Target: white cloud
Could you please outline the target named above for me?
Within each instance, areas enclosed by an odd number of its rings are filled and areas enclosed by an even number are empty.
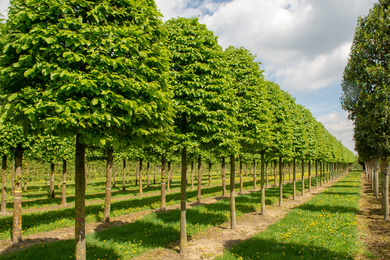
[[[1,0],[0,3],[0,14],[4,15],[3,16],[2,18],[0,15],[0,18],[7,19],[8,8],[10,4],[10,0]]]
[[[340,82],[343,69],[346,63],[358,15],[366,15],[371,5],[369,0],[333,0],[321,1],[299,0],[264,0],[260,1],[244,0],[235,0],[220,5],[218,10],[211,14],[201,17],[201,21],[205,24],[220,37],[220,44],[225,47],[230,45],[237,46],[243,46],[258,55],[258,59],[263,62],[267,77],[278,82],[282,88],[291,92],[298,91],[312,91]]]
[[[353,122],[347,119],[348,113],[346,112],[342,113],[335,111],[331,113],[321,117],[317,118],[318,121],[322,123],[329,132],[339,140],[342,141],[343,145],[352,151],[354,151],[354,142],[352,138],[353,134]]]

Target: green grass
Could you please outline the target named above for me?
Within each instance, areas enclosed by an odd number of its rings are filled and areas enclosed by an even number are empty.
[[[180,214],[180,210],[171,210],[162,212],[152,213],[132,223],[119,227],[110,228],[103,231],[87,235],[87,258],[92,259],[129,259],[155,248],[164,247],[179,239]],[[192,236],[201,231],[206,229],[229,221],[230,215],[230,203],[229,199],[223,199],[215,203],[191,208],[187,210],[187,227],[188,235]],[[68,240],[51,243],[46,245],[38,245],[22,251],[6,256],[0,256],[0,259],[70,259],[74,257],[74,240]],[[236,198],[236,214],[238,216],[252,212],[258,211],[260,207],[261,192],[257,191],[246,195],[241,195]],[[278,201],[279,187],[273,187],[266,190],[266,204],[271,204]],[[220,193],[220,187],[213,187],[202,190],[202,194],[214,194],[214,192]],[[290,197],[292,194],[292,184],[284,185],[285,197]],[[196,197],[196,191],[189,191],[187,194],[190,199]],[[145,200],[151,198],[141,198],[140,206],[148,204]],[[179,200],[179,194],[170,194],[167,196],[176,196],[173,201]],[[297,185],[297,191],[300,191],[300,183],[298,180]],[[245,186],[253,186],[249,181]],[[159,200],[159,195],[155,197]]]
[[[321,259],[354,259],[354,256],[361,250],[356,221],[361,188],[360,177],[361,172],[353,172],[330,188],[326,192],[316,196],[308,202],[293,210],[289,213],[280,221],[270,226],[267,230],[256,235],[250,239],[243,242],[234,247],[218,259]]]

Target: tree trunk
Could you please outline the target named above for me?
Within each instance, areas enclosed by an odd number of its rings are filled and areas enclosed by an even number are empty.
[[[142,173],[143,167],[142,163],[143,161],[141,158],[139,161],[139,195],[142,195],[143,194],[142,185],[142,178],[143,180]]]
[[[277,184],[277,168],[276,170],[277,166],[277,162],[275,159],[274,168],[274,185],[276,188]]]
[[[147,188],[150,188],[150,162],[147,162]]]
[[[84,168],[85,168],[84,172],[85,170],[85,188],[87,188],[87,183],[88,183],[87,179],[88,171],[87,162],[85,162]]]
[[[112,187],[114,187],[115,189],[116,185],[116,175],[115,166],[115,162],[113,162],[112,169],[112,179],[113,177]]]
[[[51,166],[50,169],[51,169],[50,172],[50,199],[54,199],[55,198],[54,183],[54,176],[55,166],[53,162],[52,162],[50,166]]]
[[[62,183],[62,205],[65,206],[67,205],[66,194],[66,183],[67,167],[67,161],[65,160],[63,160],[63,166]]]
[[[78,260],[85,260],[86,258],[85,221],[85,193],[86,189],[85,178],[85,145],[80,143],[80,136],[79,133],[76,137],[76,143],[75,166],[75,241],[76,247],[75,258]]]
[[[308,164],[308,191],[311,192],[311,162],[309,159]]]
[[[257,180],[256,176],[257,178],[256,173],[256,162],[254,158],[253,161],[253,189],[257,189]]]
[[[265,166],[266,170],[265,168],[266,173],[265,171],[266,177],[266,186],[267,188],[269,184],[268,171],[268,162],[266,162]]]
[[[165,203],[166,205],[166,155],[164,155],[162,156],[161,169],[161,210],[165,210],[166,208]]]
[[[22,197],[21,199],[22,193],[22,164],[23,150],[21,142],[15,149],[15,158],[14,156],[15,164],[15,178],[14,201],[13,222],[13,226],[12,239],[13,243],[18,243],[22,241]]]
[[[192,160],[191,165],[191,189],[194,189],[194,175],[193,177],[194,169],[194,163]]]
[[[13,158],[12,161],[12,165],[11,180],[11,192],[12,196],[14,196],[15,182],[15,158]]]
[[[123,174],[122,187],[122,191],[125,191],[126,189],[125,184],[126,186],[126,161],[127,160],[123,159]]]
[[[315,173],[316,177],[315,175],[316,183],[316,189],[318,189],[318,162],[319,161],[315,160]]]
[[[283,192],[282,175],[282,158],[283,157],[279,156],[279,206],[282,206],[283,202]]]
[[[135,175],[136,179],[135,184],[137,187],[138,183],[139,173],[139,168],[137,160],[135,163]]]
[[[243,165],[242,158],[240,158],[239,172],[240,176],[240,194],[244,193],[243,192]]]
[[[222,196],[226,195],[226,168],[225,157],[222,157],[221,167],[222,183]]]
[[[29,168],[27,162],[26,165],[25,173],[24,175],[26,176],[24,184],[24,191],[28,192],[27,191],[28,180],[29,172]]]
[[[301,170],[302,184],[301,182],[302,188],[301,193],[302,197],[304,195],[305,187],[305,181],[304,176],[305,170],[304,165],[304,161],[302,158],[301,165]]]
[[[323,178],[322,175],[323,177],[322,163],[320,160],[319,165],[319,172],[320,186],[322,187],[323,182]]]
[[[383,191],[382,195],[383,199],[383,206],[384,220],[388,220],[389,218],[389,177],[388,164],[387,157],[382,157],[381,160],[381,165],[380,165],[382,177],[383,179]]]
[[[231,155],[230,160],[231,169],[230,172],[230,211],[231,225],[231,229],[236,229],[236,218],[235,199],[235,159],[234,155]]]
[[[106,177],[106,184],[105,201],[104,220],[104,222],[109,223],[110,221],[110,217],[111,197],[111,182],[113,163],[113,151],[112,147],[107,150],[107,155],[106,162],[107,160]]]
[[[208,167],[209,169],[208,168],[209,174],[209,181],[208,186],[211,187],[212,179],[212,164],[210,161],[208,166],[210,167]]]
[[[265,183],[264,176],[265,178],[264,159],[264,152],[261,152],[261,213],[264,214],[265,214]]]
[[[167,189],[168,193],[170,191],[171,181],[171,179],[172,175],[171,177],[172,172],[171,163],[169,160],[168,164],[167,179]]]
[[[1,206],[1,214],[5,214],[7,212],[6,209],[6,201],[7,191],[6,187],[7,175],[7,157],[8,156],[4,155],[2,157],[2,189]]]
[[[296,198],[296,161],[294,157],[293,159],[293,200],[297,199]]]
[[[157,167],[157,163],[155,163],[154,172],[153,184],[156,184],[156,179]]]
[[[184,147],[183,149],[182,147],[181,160],[181,204],[180,211],[181,209],[180,218],[180,254],[184,256],[187,252],[187,239],[186,218],[186,186],[187,182],[186,178],[187,172],[187,156],[186,147]]]
[[[201,156],[199,156],[198,161],[198,179],[197,200],[197,204],[200,204],[201,200],[201,185],[202,175],[202,171]]]

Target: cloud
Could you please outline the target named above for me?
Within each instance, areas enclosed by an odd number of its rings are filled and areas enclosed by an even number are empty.
[[[202,16],[200,20],[219,36],[220,43],[224,48],[230,45],[237,46],[243,46],[259,56],[257,57],[263,64],[267,77],[279,83],[283,89],[291,92],[298,91],[313,91],[340,82],[343,69],[345,67],[358,15],[366,15],[371,5],[369,0],[333,0],[321,1],[299,0],[264,0],[260,1],[244,0],[235,0],[218,5],[218,10],[211,14]]]
[[[354,151],[354,142],[352,138],[353,134],[353,122],[347,119],[348,113],[346,112],[342,113],[335,111],[328,114],[317,118],[318,121],[322,123],[329,132],[339,140],[341,140],[344,146],[346,146],[349,150]]]
[[[0,15],[0,18],[7,19],[8,8],[10,4],[10,0],[1,0],[0,3],[0,14],[4,15],[3,16],[2,18]]]

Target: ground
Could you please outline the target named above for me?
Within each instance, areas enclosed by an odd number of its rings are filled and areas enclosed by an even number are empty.
[[[333,182],[310,192],[306,192],[304,196],[297,196],[296,200],[288,199],[284,199],[282,207],[276,206],[267,206],[266,211],[264,215],[259,212],[250,213],[237,218],[237,228],[234,230],[230,229],[230,223],[226,223],[203,231],[188,239],[188,250],[184,258],[179,253],[179,240],[170,245],[165,249],[157,249],[135,258],[139,260],[154,259],[166,259],[175,260],[184,259],[188,260],[195,259],[213,259],[215,256],[222,255],[225,250],[242,241],[265,229],[271,224],[276,222],[282,218],[292,209],[307,201],[317,194],[322,192],[333,184]],[[380,199],[375,198],[363,174],[362,179],[363,186],[358,217],[358,223],[361,239],[364,243],[366,248],[373,253],[371,257],[364,254],[358,256],[357,259],[365,259],[369,258],[378,259],[390,259],[390,221],[384,221],[382,216],[380,215],[381,207]],[[0,254],[7,254],[19,250],[33,244],[42,243],[65,239],[70,239],[74,238],[74,226],[53,231],[41,233],[24,237],[24,241],[16,246],[12,244],[10,240],[0,242]],[[114,218],[113,217],[111,223],[103,224],[101,222],[91,223],[86,225],[87,233],[93,232],[104,229],[108,227],[127,224],[153,211],[149,210]],[[202,199],[203,204],[215,202],[222,197]],[[178,205],[173,205],[167,209],[178,208]],[[188,207],[194,206],[194,204],[189,203]]]

